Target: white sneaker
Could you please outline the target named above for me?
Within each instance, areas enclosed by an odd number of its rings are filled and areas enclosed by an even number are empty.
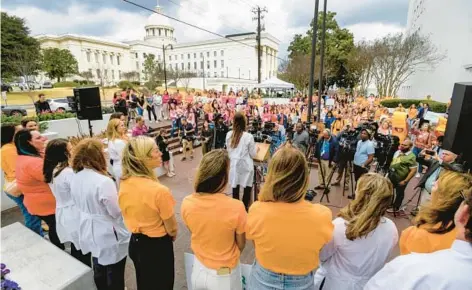
[[[415,176],[415,178],[420,178],[421,177],[420,173],[417,173]]]

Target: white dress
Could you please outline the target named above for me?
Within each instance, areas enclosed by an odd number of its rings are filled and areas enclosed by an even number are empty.
[[[122,154],[125,147],[127,143],[125,140],[121,139],[116,139],[112,141],[110,139],[108,142],[108,153],[109,157],[113,162],[112,169],[112,173],[116,183],[117,188],[119,188],[120,180],[120,179],[122,175]]]
[[[79,227],[79,215],[74,202],[71,196],[71,181],[74,175],[72,168],[68,167],[62,170],[58,176],[54,177],[52,182],[49,185],[56,201],[56,211],[55,215],[56,223],[56,228],[57,234],[61,243],[69,242],[73,243],[76,249],[80,250],[79,239],[79,235],[78,231]]]
[[[118,195],[116,187],[112,179],[91,169],[84,169],[74,175],[71,182],[71,194],[79,214],[79,243],[83,254],[91,253],[93,257],[97,258],[100,265],[109,265],[114,264],[120,261],[128,255],[128,247],[131,234],[129,233],[124,224],[122,215],[118,203]]]
[[[226,144],[227,150],[229,154],[230,159],[230,163],[229,182],[232,188],[234,188],[239,185],[243,187],[250,187],[253,185],[254,171],[254,166],[253,159],[257,154],[256,147],[253,136],[247,132],[243,132],[237,148],[231,148],[231,138],[233,131],[227,132],[226,140]]]
[[[327,244],[323,248],[320,252],[320,266],[315,274],[315,288],[318,289],[324,279],[326,279],[322,290],[352,290],[363,289],[365,285],[372,276],[384,266],[393,248],[398,243],[398,232],[394,223],[389,218],[382,218],[377,228],[365,237],[359,238],[351,241],[346,238],[346,226],[344,218],[336,218],[333,222],[334,226],[333,239]]]

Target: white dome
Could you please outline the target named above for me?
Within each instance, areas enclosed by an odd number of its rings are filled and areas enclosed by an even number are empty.
[[[152,13],[148,18],[146,23],[146,27],[149,26],[165,26],[172,27],[168,18],[157,13]],[[160,6],[156,6],[154,10],[157,12],[162,12],[162,10]]]

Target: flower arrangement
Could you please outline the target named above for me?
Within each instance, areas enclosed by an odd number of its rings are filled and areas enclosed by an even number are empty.
[[[1,262],[0,268],[1,266],[1,286],[0,286],[2,290],[21,290],[20,286],[15,282],[6,278],[5,276],[10,273],[10,270],[6,268],[6,265],[2,263]]]

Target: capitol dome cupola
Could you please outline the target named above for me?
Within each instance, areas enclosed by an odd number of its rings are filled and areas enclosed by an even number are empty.
[[[144,39],[146,42],[151,42],[155,44],[167,45],[168,44],[175,44],[176,40],[174,36],[174,28],[172,27],[168,18],[158,13],[160,13],[162,13],[162,9],[158,3],[154,10],[157,12],[157,13],[152,13],[149,17],[146,24],[145,28],[146,32],[146,35]]]

